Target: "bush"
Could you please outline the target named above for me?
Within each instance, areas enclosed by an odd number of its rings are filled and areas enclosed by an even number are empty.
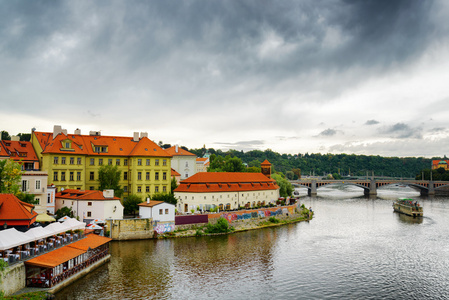
[[[222,218],[222,217],[218,219],[216,224],[208,223],[205,229],[205,232],[208,233],[225,233],[233,231],[234,229],[233,227],[229,225],[228,221],[224,218]]]
[[[280,220],[276,218],[273,216],[272,218],[271,216],[268,220],[269,222],[274,223],[279,223],[280,221]]]

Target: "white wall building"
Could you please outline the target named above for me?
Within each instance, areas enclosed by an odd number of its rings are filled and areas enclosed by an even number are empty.
[[[165,222],[175,222],[175,205],[160,201],[151,200],[147,199],[147,201],[143,203],[138,204],[139,206],[139,216],[142,218],[150,218],[154,221]]]
[[[123,219],[123,206],[120,201],[120,198],[114,196],[114,190],[96,191],[89,191],[66,189],[56,194],[56,210],[57,210],[65,206],[71,208],[74,213],[75,218],[79,217],[80,221],[86,220],[101,219],[103,220],[108,219]]]
[[[164,150],[172,156],[171,161],[171,167],[179,173],[181,174],[181,181],[195,174],[197,166],[196,165],[196,155],[185,150],[176,145],[170,148]]]
[[[24,192],[35,195],[35,200],[39,201],[35,206],[35,211],[39,214],[48,212],[52,214],[55,212],[55,208],[54,195],[52,198],[51,196],[53,192],[48,190],[47,184],[48,180],[48,176],[47,172],[39,171],[26,171],[22,174],[21,191]]]

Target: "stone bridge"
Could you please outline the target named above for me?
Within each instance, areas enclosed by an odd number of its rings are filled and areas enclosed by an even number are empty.
[[[379,180],[375,179],[355,180],[333,180],[308,179],[304,180],[290,181],[294,187],[304,187],[308,188],[308,194],[312,196],[317,195],[317,189],[323,186],[339,183],[357,186],[363,188],[365,195],[377,195],[377,190],[379,187],[396,184],[407,185],[411,187],[420,191],[421,195],[434,195],[436,190],[449,185],[449,181],[437,181],[415,180]]]

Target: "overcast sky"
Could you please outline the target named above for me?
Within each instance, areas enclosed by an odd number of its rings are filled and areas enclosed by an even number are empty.
[[[251,1],[24,1],[0,0],[0,128],[10,133],[29,132],[33,126],[39,131],[53,131],[53,125],[60,125],[71,133],[79,127],[85,135],[91,130],[101,131],[103,135],[131,136],[134,131],[147,132],[152,140],[194,148],[211,147],[216,149],[259,150],[271,149],[281,153],[348,153],[388,156],[442,156],[449,153],[449,0],[360,1],[315,0]]]

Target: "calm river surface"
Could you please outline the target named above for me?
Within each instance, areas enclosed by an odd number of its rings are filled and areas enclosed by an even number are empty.
[[[313,221],[279,227],[233,234],[227,236],[120,242],[112,242],[111,247],[112,260],[108,263],[55,295],[57,299],[316,299],[449,299],[449,197],[420,198],[419,193],[409,188],[392,187],[379,189],[375,199],[364,198],[362,189],[348,186],[332,186],[318,189],[318,196],[313,198],[306,196],[306,190],[299,190],[302,196],[300,201],[316,212]],[[392,201],[400,197],[419,199],[424,208],[424,218],[416,219],[393,213]]]

